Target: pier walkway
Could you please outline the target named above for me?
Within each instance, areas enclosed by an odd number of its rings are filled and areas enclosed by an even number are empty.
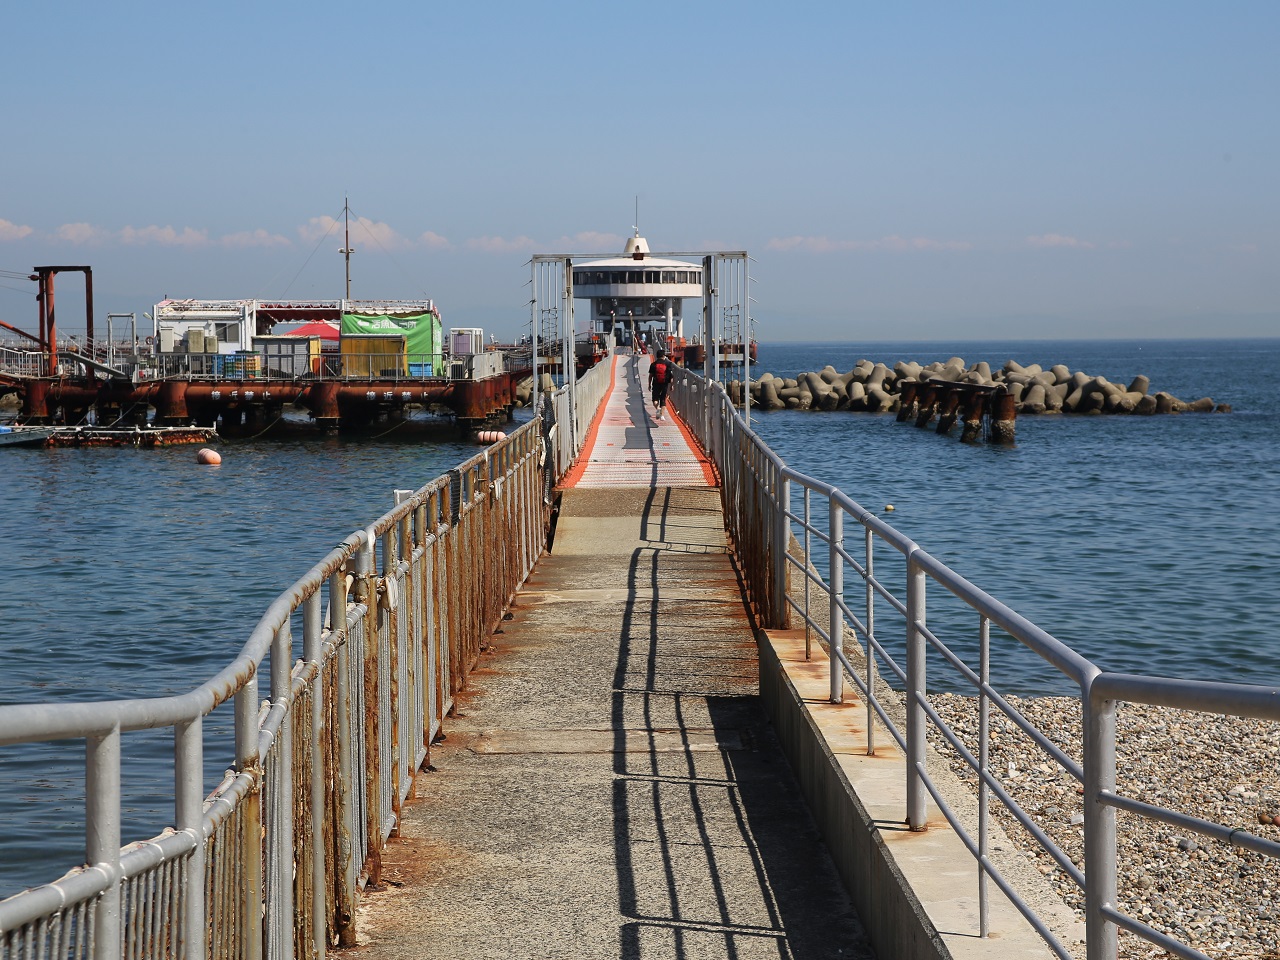
[[[446,738],[431,749],[433,772],[419,778],[416,801],[403,807],[399,837],[384,849],[380,882],[363,900],[357,931],[365,960],[388,958],[871,957],[866,937],[759,703],[756,645],[736,569],[727,549],[715,475],[677,421],[653,422],[645,357],[618,357],[609,399],[566,486],[552,548],[541,558],[457,700]]]

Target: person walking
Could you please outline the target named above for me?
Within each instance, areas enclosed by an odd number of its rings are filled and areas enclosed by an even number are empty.
[[[655,355],[654,359],[649,369],[649,383],[653,402],[657,411],[655,421],[665,421],[666,397],[671,375],[670,361],[660,349]]]

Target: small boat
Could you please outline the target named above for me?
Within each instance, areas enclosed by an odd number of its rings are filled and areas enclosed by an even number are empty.
[[[45,446],[56,431],[54,427],[44,426],[0,425],[0,447],[7,446]]]

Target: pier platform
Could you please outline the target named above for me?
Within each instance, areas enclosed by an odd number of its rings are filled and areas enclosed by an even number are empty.
[[[677,422],[653,424],[645,357],[619,357],[610,400],[583,457],[586,467],[565,491],[552,549],[539,562],[499,633],[491,637],[442,741],[432,748],[433,772],[420,776],[417,801],[405,807],[399,835],[384,852],[380,888],[366,894],[357,930],[364,960],[416,958],[872,957],[865,935],[759,702],[757,648],[737,573],[726,545],[719,495]]]

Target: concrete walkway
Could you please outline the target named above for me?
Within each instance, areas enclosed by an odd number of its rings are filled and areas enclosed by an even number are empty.
[[[645,486],[566,489],[552,551],[541,559],[500,634],[494,636],[431,759],[436,771],[425,774],[383,859],[382,887],[367,893],[358,923],[362,959],[423,958],[870,958],[863,931],[759,704],[756,646],[737,576],[726,548],[718,491],[711,487]],[[632,442],[658,435],[631,419]],[[621,363],[623,378],[640,364]]]

